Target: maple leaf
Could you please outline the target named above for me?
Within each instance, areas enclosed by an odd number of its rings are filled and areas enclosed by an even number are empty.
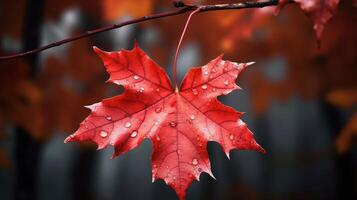
[[[120,155],[140,145],[143,140],[147,138],[153,142],[152,171],[153,180],[162,179],[175,190],[180,199],[184,199],[188,187],[194,179],[198,180],[201,173],[205,172],[213,177],[206,147],[208,141],[217,141],[221,146],[228,157],[231,149],[255,150],[264,153],[265,151],[261,146],[257,144],[251,132],[240,118],[242,113],[222,104],[217,100],[217,96],[230,93],[231,91],[240,88],[235,84],[235,80],[243,68],[253,63],[242,64],[222,60],[222,55],[202,67],[191,69],[185,77],[179,90],[173,88],[165,71],[153,61],[136,45],[132,51],[123,50],[118,52],[105,52],[94,47],[94,51],[101,57],[110,76],[108,81],[125,87],[125,93],[105,100],[87,107],[93,112],[80,124],[79,129],[73,134],[66,138],[65,142],[90,140],[96,143],[99,150],[113,144],[115,149],[113,157]]]
[[[340,0],[294,0],[295,2],[299,4],[301,9],[307,14],[309,18],[313,21],[314,25],[313,27],[318,41],[321,39],[322,33],[326,24],[333,16],[334,15]],[[279,2],[281,6],[285,4],[289,1],[287,0],[282,0]]]

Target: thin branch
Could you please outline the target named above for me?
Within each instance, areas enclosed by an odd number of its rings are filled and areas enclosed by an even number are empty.
[[[39,48],[20,53],[13,54],[4,56],[0,56],[0,60],[6,60],[31,55],[45,50],[51,48],[65,44],[74,41],[94,35],[100,33],[115,29],[132,24],[138,23],[159,18],[163,18],[171,16],[179,15],[190,11],[197,10],[199,7],[199,12],[204,12],[218,10],[239,9],[256,8],[260,8],[270,6],[275,6],[279,4],[279,0],[268,0],[270,1],[258,2],[248,2],[227,4],[207,5],[190,5],[179,3],[174,5],[182,8],[172,11],[149,15],[138,18],[131,20],[126,21],[118,24],[115,24],[92,30],[86,32],[73,37],[72,37],[52,43]]]

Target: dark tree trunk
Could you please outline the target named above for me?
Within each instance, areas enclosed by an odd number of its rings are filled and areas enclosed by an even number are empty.
[[[336,185],[337,199],[356,199],[357,197],[354,195],[353,190],[354,185],[353,176],[354,169],[352,169],[352,157],[350,153],[348,153],[341,155],[335,153]],[[328,123],[333,134],[332,137],[333,141],[334,141],[343,127],[343,123],[337,108],[329,104],[324,102],[323,105],[323,110],[325,111],[325,115]]]
[[[42,148],[42,144],[38,141],[34,140],[27,131],[20,127],[16,127],[15,161],[15,200],[29,200],[36,199],[36,188],[37,172]],[[24,19],[23,38],[23,50],[27,50],[39,47],[41,36],[41,28],[43,17],[43,0],[30,0],[27,1]],[[34,78],[37,73],[39,56],[37,54],[26,58],[26,62],[28,62],[30,69],[29,79]]]
[[[95,163],[95,150],[82,149],[79,151],[79,155],[75,162],[74,166],[72,170],[72,199],[75,200],[93,200],[95,195],[93,195],[91,188],[92,179],[94,163]]]

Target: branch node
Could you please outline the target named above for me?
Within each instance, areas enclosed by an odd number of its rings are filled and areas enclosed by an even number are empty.
[[[186,6],[184,2],[181,0],[174,0],[173,3],[174,7],[178,8],[182,7],[185,7]]]

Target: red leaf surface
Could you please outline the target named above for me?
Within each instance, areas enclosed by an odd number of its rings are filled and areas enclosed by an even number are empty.
[[[300,8],[306,13],[313,22],[314,24],[314,28],[317,39],[320,40],[323,31],[325,26],[329,20],[333,17],[337,8],[338,4],[340,0],[293,0],[296,2],[300,4]]]
[[[107,70],[110,75],[109,82],[124,86],[125,90],[123,94],[107,99],[87,107],[93,111],[81,124],[79,129],[67,138],[64,142],[90,140],[96,143],[99,150],[111,144],[115,147],[114,157],[126,152],[140,145],[143,140],[147,138],[151,140],[153,145],[152,164],[152,174],[153,180],[162,179],[175,190],[180,199],[184,199],[188,187],[194,179],[199,179],[201,172],[206,172],[213,177],[206,147],[208,141],[214,141],[220,144],[228,157],[231,149],[254,150],[264,153],[264,149],[257,144],[251,132],[240,118],[242,113],[220,103],[216,97],[239,88],[235,83],[235,79],[244,68],[253,63],[241,64],[222,60],[220,56],[201,68],[192,68],[185,77],[179,91],[172,88],[168,75],[136,45],[132,51],[123,50],[118,52],[105,52],[95,47],[95,51],[102,59]]]

